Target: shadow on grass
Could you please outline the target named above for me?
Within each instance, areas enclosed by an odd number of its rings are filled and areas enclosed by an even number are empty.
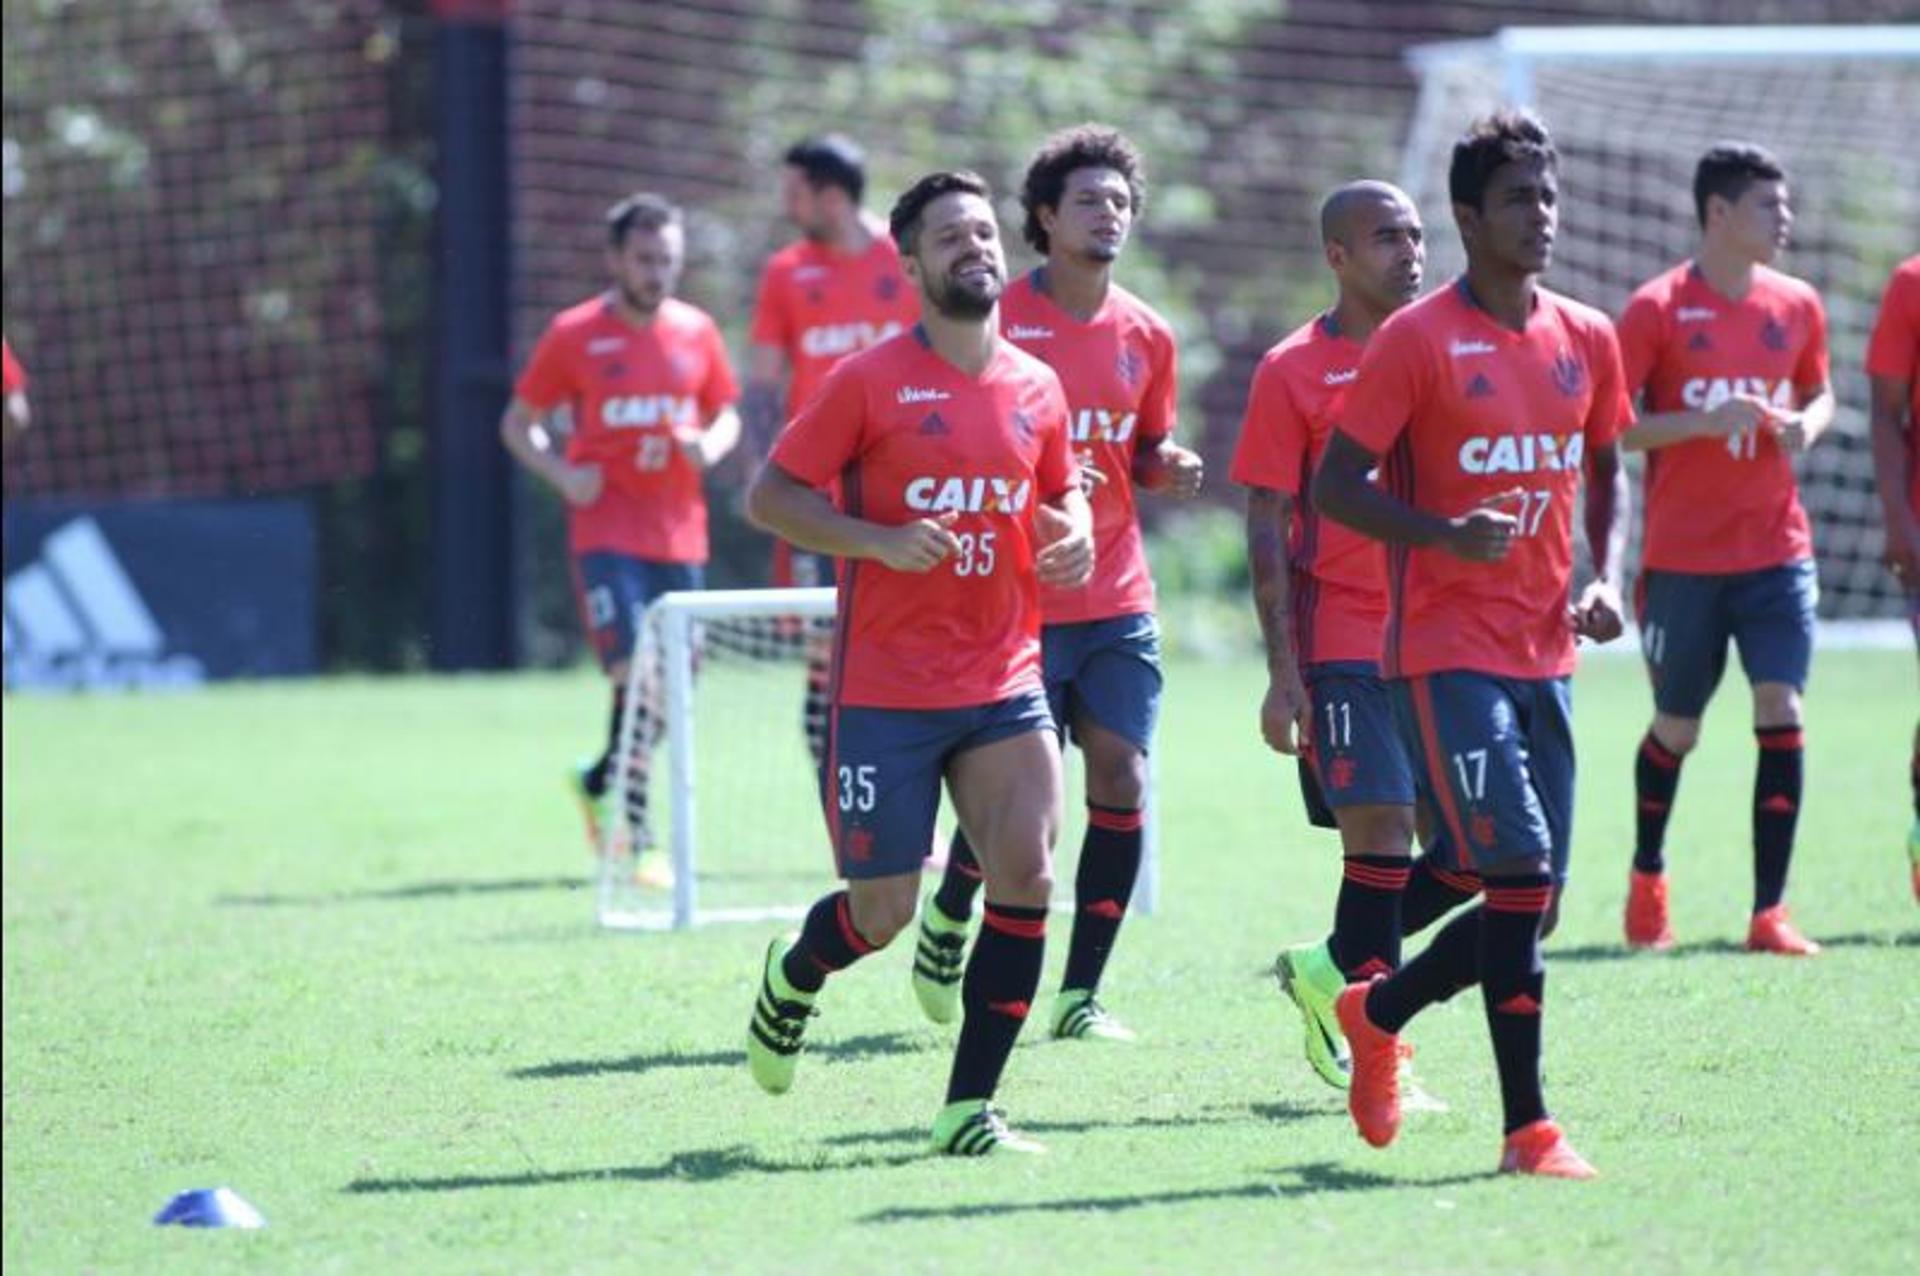
[[[224,907],[311,907],[366,902],[399,901],[555,891],[581,891],[593,884],[587,877],[550,877],[483,880],[436,880],[378,889],[302,894],[225,894],[215,897],[214,904]]]
[[[1592,962],[1630,960],[1655,960],[1695,956],[1748,955],[1743,942],[1722,937],[1676,944],[1671,948],[1655,953],[1629,949],[1623,943],[1582,945],[1563,949],[1549,946],[1545,953],[1548,961]],[[1857,933],[1834,936],[1810,935],[1824,947],[1830,949],[1920,946],[1920,930],[1901,933]]]
[[[1334,1193],[1386,1190],[1422,1190],[1474,1183],[1497,1177],[1493,1171],[1431,1178],[1397,1178],[1332,1162],[1315,1162],[1276,1169],[1273,1178],[1234,1187],[1181,1189],[1110,1196],[1086,1196],[1037,1201],[886,1208],[858,1218],[861,1223],[890,1223],[1090,1212],[1112,1213],[1145,1208],[1188,1205],[1203,1202],[1238,1200],[1262,1201]]]
[[[694,1183],[719,1181],[745,1174],[782,1174],[899,1167],[925,1158],[926,1152],[884,1153],[794,1161],[771,1160],[743,1145],[677,1153],[656,1165],[614,1166],[552,1171],[532,1168],[524,1172],[408,1178],[366,1178],[350,1181],[342,1190],[345,1194],[439,1193],[506,1188],[542,1188],[560,1185],[598,1182],[647,1183],[671,1181]]]
[[[1221,1126],[1246,1124],[1252,1121],[1289,1121],[1346,1115],[1331,1108],[1320,1110],[1286,1104],[1261,1104],[1244,1107],[1219,1107],[1208,1114],[1063,1121],[1017,1120],[1012,1122],[1019,1131],[1037,1136],[1145,1129],[1183,1129],[1198,1126]],[[830,1147],[853,1146],[867,1144],[907,1143],[925,1144],[930,1132],[924,1125],[879,1131],[856,1132],[822,1138],[820,1144]]]
[[[738,1068],[747,1064],[744,1049],[698,1052],[668,1051],[612,1058],[556,1061],[512,1070],[507,1074],[514,1079],[543,1080],[590,1077],[612,1074],[640,1074],[663,1069]],[[932,1036],[893,1032],[808,1044],[807,1055],[814,1058],[855,1059],[914,1054],[947,1047]]]

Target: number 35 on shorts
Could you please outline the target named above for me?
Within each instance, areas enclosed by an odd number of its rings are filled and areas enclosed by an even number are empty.
[[[848,766],[842,765],[837,768],[838,793],[837,804],[842,812],[872,812],[875,808],[877,796],[877,765]]]

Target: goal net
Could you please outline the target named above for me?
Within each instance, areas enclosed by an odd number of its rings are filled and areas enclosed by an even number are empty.
[[[665,595],[646,610],[629,671],[626,707],[599,864],[595,914],[601,927],[624,930],[680,929],[710,922],[797,919],[835,883],[814,758],[806,732],[809,666],[820,663],[830,639],[836,592],[822,588],[678,592]],[[1073,763],[1068,764],[1067,815],[1057,853],[1056,882],[1071,884],[1084,810]],[[649,847],[666,852],[674,869],[671,891],[643,885],[635,874],[636,850]],[[1147,849],[1134,905],[1151,913],[1157,897],[1156,836],[1150,797]],[[941,816],[934,843],[943,853],[955,824],[949,809]]]
[[[1562,154],[1562,226],[1548,285],[1617,316],[1637,285],[1693,253],[1698,230],[1690,192],[1694,165],[1707,146],[1722,140],[1756,141],[1777,153],[1787,167],[1797,223],[1781,268],[1811,281],[1825,300],[1838,413],[1835,428],[1798,463],[1803,497],[1814,526],[1825,622],[1902,617],[1897,588],[1879,561],[1884,541],[1874,494],[1863,357],[1879,298],[1894,264],[1920,247],[1920,144],[1920,28],[1872,27],[1510,28],[1489,39],[1423,46],[1409,55],[1421,83],[1401,178],[1430,226],[1430,277],[1442,279],[1464,266],[1448,207],[1446,174],[1452,143],[1471,119],[1505,103],[1530,105],[1550,126]],[[1637,566],[1638,529],[1629,565]]]

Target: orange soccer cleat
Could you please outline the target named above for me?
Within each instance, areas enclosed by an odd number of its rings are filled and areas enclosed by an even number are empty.
[[[1753,914],[1745,946],[1750,951],[1792,956],[1810,956],[1821,952],[1821,946],[1801,933],[1793,924],[1784,905],[1776,905]]]
[[[1663,873],[1643,872],[1636,869],[1631,871],[1624,917],[1625,938],[1629,948],[1663,950],[1673,946],[1674,938],[1669,921],[1667,881]]]
[[[1372,982],[1351,985],[1335,1000],[1335,1012],[1350,1049],[1352,1066],[1348,1091],[1349,1111],[1362,1137],[1373,1147],[1387,1147],[1396,1136],[1401,1120],[1399,1085],[1400,1054],[1398,1037],[1380,1029],[1368,1019],[1364,1005]]]
[[[1589,1179],[1597,1176],[1598,1171],[1573,1148],[1558,1125],[1550,1118],[1543,1118],[1516,1130],[1505,1138],[1499,1169],[1501,1173],[1514,1173],[1573,1179]]]

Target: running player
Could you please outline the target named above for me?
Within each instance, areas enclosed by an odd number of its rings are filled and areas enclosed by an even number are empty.
[[[1537,285],[1551,257],[1558,216],[1557,155],[1545,126],[1529,114],[1503,111],[1476,123],[1453,149],[1448,188],[1468,263],[1462,278],[1389,316],[1368,345],[1310,492],[1323,514],[1388,543],[1390,607],[1382,659],[1404,740],[1463,866],[1478,868],[1486,902],[1450,920],[1424,951],[1392,973],[1344,990],[1335,1007],[1353,1053],[1349,1109],[1367,1142],[1385,1147],[1399,1130],[1398,1032],[1422,1009],[1479,982],[1500,1080],[1506,1131],[1501,1170],[1568,1177],[1594,1174],[1547,1114],[1539,1082],[1545,972],[1539,940],[1566,873],[1575,780],[1569,682],[1577,634],[1605,642],[1623,630],[1617,585],[1627,494],[1615,439],[1631,421],[1615,338],[1605,316]],[[1585,525],[1598,576],[1570,606],[1573,506],[1586,471]],[[1379,485],[1367,477],[1385,459]]]
[[[797,142],[785,153],[780,185],[784,212],[802,237],[772,256],[763,271],[751,326],[748,380],[743,405],[752,456],[764,458],[781,421],[794,418],[839,359],[901,332],[915,321],[918,301],[902,275],[898,252],[880,220],[862,207],[866,181],[864,154],[850,139],[830,134]],[[803,727],[816,767],[822,758],[831,627],[812,625],[807,636],[807,689],[803,705]],[[832,583],[829,560],[800,551],[783,540],[774,543],[773,585],[811,587]],[[781,383],[785,381],[785,411],[781,410]]]
[[[709,534],[701,474],[730,452],[740,434],[735,381],[719,329],[705,312],[672,296],[685,256],[681,210],[655,194],[635,194],[616,204],[607,216],[609,289],[553,318],[532,354],[500,423],[501,438],[518,462],[557,491],[568,505],[569,543],[583,618],[613,692],[606,747],[569,774],[593,847],[602,848],[603,806],[616,770],[629,669],[639,616],[654,598],[668,591],[700,588]],[[670,885],[672,871],[664,854],[653,851],[647,815],[646,767],[659,720],[650,683],[636,708],[638,728],[628,763],[633,771],[624,818],[628,843],[646,885]],[[564,453],[554,443],[562,414],[571,418]]]
[[[1910,621],[1920,642],[1920,445],[1920,306],[1920,254],[1902,261],[1889,280],[1868,348],[1867,365],[1871,389],[1872,437],[1878,490],[1885,519],[1887,562],[1907,594]],[[1910,769],[1915,816],[1908,843],[1911,884],[1916,900],[1920,902],[1920,731],[1917,727]]]
[[[1792,458],[1815,442],[1833,420],[1824,311],[1812,287],[1768,267],[1787,242],[1792,220],[1784,169],[1758,146],[1730,142],[1710,148],[1697,164],[1693,194],[1701,232],[1696,256],[1650,280],[1632,295],[1618,328],[1629,393],[1640,396],[1644,415],[1621,440],[1627,451],[1647,451],[1644,548],[1637,598],[1642,646],[1653,688],[1655,713],[1635,759],[1637,833],[1624,916],[1626,943],[1638,949],[1672,945],[1663,845],[1684,759],[1698,742],[1702,716],[1724,670],[1729,640],[1737,645],[1752,691],[1758,760],[1752,811],[1754,896],[1746,944],[1753,951],[1805,956],[1820,950],[1794,927],[1782,903],[1803,787],[1802,694],[1810,666],[1817,584],[1808,519],[1800,503]]]
[[[1004,257],[986,183],[968,172],[924,176],[895,204],[890,227],[923,305],[917,327],[843,362],[785,430],[749,493],[749,514],[770,532],[842,562],[823,798],[838,871],[848,886],[817,901],[798,936],[773,940],[766,953],[746,1046],[753,1079],[771,1094],[788,1090],[815,1000],[828,977],[888,943],[912,921],[943,780],[983,859],[986,883],[985,925],[965,972],[964,1012],[944,1107],[933,1124],[933,1146],[954,1155],[1039,1151],[1039,1145],[1011,1131],[990,1103],[1039,981],[1061,795],[1060,754],[1041,679],[1039,586],[1078,587],[1093,571],[1092,522],[1067,435],[1067,400],[1053,371],[999,337],[997,305],[1005,284]]]
[[[1075,915],[1062,984],[1048,1017],[1053,1036],[1127,1041],[1135,1034],[1102,1007],[1095,995],[1132,895],[1141,862],[1148,753],[1162,688],[1155,600],[1135,507],[1135,486],[1185,499],[1198,492],[1204,471],[1199,456],[1172,441],[1177,408],[1176,350],[1171,330],[1162,318],[1111,278],[1144,199],[1144,168],[1134,144],[1113,129],[1090,124],[1061,131],[1043,142],[1026,171],[1022,194],[1025,239],[1046,261],[1008,288],[1000,313],[1003,336],[1053,367],[1065,387],[1072,416],[1071,434],[1093,512],[1098,567],[1085,587],[1042,590],[1044,677],[1052,714],[1083,751],[1088,822],[1075,880]],[[964,946],[981,868],[963,829],[956,830],[942,882],[923,911],[912,981],[920,1006],[935,1023],[951,1022],[958,1013]]]
[[[1259,714],[1262,736],[1275,751],[1299,757],[1299,779],[1311,823],[1340,831],[1344,861],[1332,935],[1323,942],[1287,948],[1275,960],[1275,975],[1302,1015],[1307,1061],[1322,1079],[1343,1090],[1349,1082],[1348,1056],[1333,1006],[1346,985],[1398,967],[1402,941],[1478,891],[1477,878],[1450,870],[1451,856],[1427,818],[1420,829],[1430,851],[1409,864],[1415,832],[1415,780],[1378,666],[1387,609],[1385,557],[1380,544],[1321,516],[1305,496],[1331,430],[1332,404],[1353,378],[1365,345],[1384,318],[1417,296],[1425,268],[1424,230],[1417,209],[1403,192],[1380,181],[1359,181],[1338,188],[1323,202],[1320,220],[1324,251],[1339,288],[1334,306],[1275,345],[1255,371],[1231,475],[1248,488],[1247,544],[1257,612],[1266,646],[1270,683]]]

